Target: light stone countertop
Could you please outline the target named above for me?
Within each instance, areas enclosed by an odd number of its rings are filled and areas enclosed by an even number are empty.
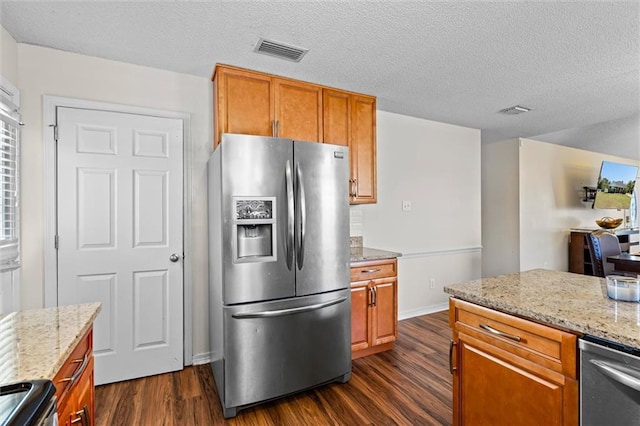
[[[616,301],[607,297],[605,278],[601,278],[564,272],[537,269],[529,271],[481,279],[464,283],[448,285],[444,287],[444,291],[455,297],[487,307],[581,334],[588,334],[636,348],[640,348],[640,303]]]
[[[350,258],[350,262],[355,262],[377,260],[395,258],[402,256],[400,253],[389,251],[370,248],[364,247],[351,247]]]
[[[37,379],[47,379],[52,380],[65,361],[91,326],[101,309],[101,303],[84,304],[20,311],[0,316],[0,385]]]

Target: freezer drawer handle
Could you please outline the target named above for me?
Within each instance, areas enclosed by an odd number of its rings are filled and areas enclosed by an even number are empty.
[[[589,361],[596,366],[603,374],[620,383],[637,391],[640,391],[640,377],[636,376],[640,374],[640,372],[634,369],[613,363],[593,359]]]
[[[479,324],[479,327],[493,334],[513,340],[519,342],[521,341],[521,337],[516,335],[509,334],[495,329],[486,324]]]
[[[307,306],[278,310],[268,311],[252,312],[232,314],[232,317],[237,319],[256,318],[275,317],[295,314],[307,312],[320,309],[341,303],[347,300],[347,297],[343,297],[329,301]]]

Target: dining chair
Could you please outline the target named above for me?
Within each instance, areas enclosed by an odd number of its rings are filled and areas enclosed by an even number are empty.
[[[614,273],[614,265],[606,261],[607,256],[620,255],[621,253],[621,248],[617,236],[609,231],[597,230],[589,234],[587,239],[593,273],[594,276],[604,277]]]

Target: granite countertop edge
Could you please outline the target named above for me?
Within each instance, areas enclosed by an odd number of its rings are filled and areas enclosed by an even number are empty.
[[[528,271],[444,286],[444,291],[454,297],[489,308],[497,310],[577,334],[586,334],[623,344],[635,348],[640,348],[640,310],[637,303],[616,301],[606,298],[606,281],[602,278],[586,276],[564,272],[540,270]],[[515,281],[530,284],[534,281],[540,283],[538,288],[513,290]],[[530,292],[538,292],[538,299],[524,296]],[[557,288],[563,285],[562,280],[567,288]],[[550,280],[545,284],[545,278]]]
[[[26,310],[0,315],[0,322],[8,322],[12,332],[8,334],[0,334],[0,344],[13,346],[11,350],[14,360],[4,371],[0,372],[0,384],[6,384],[39,379],[45,379],[52,380],[92,325],[101,310],[101,303],[88,303],[84,304]]]
[[[358,262],[387,259],[397,258],[402,256],[402,254],[397,252],[371,248],[365,247],[352,247],[350,254],[350,259],[351,263]]]

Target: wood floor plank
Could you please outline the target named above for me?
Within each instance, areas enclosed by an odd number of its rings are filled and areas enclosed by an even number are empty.
[[[399,338],[393,350],[353,360],[351,380],[347,384],[334,383],[242,410],[232,419],[224,420],[210,365],[189,366],[182,371],[96,387],[96,426],[119,425],[210,425],[222,424],[248,426],[291,425],[450,425],[452,420],[452,380],[448,368],[448,346],[451,336],[448,321],[448,313],[444,311],[399,322]]]

